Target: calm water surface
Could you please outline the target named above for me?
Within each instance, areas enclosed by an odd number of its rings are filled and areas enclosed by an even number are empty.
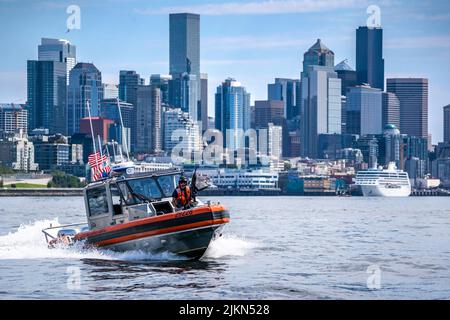
[[[52,223],[85,222],[83,198],[0,198],[0,299],[248,299],[450,299],[450,197],[410,198],[400,199],[378,198],[236,197],[209,198],[224,204],[231,210],[232,222],[225,228],[223,237],[212,243],[205,257],[197,262],[183,261],[168,255],[153,256],[140,252],[116,253],[76,248],[48,250],[41,229]],[[71,277],[79,271],[80,286],[72,285]]]

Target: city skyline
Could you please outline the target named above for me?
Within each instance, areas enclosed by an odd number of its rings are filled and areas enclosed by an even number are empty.
[[[135,1],[77,2],[81,9],[81,29],[66,33],[65,25],[67,17],[66,8],[70,3],[63,1],[40,4],[32,0],[25,4],[14,1],[0,2],[0,17],[8,25],[15,30],[14,34],[2,34],[2,42],[17,50],[6,51],[0,65],[0,102],[26,102],[26,66],[23,61],[37,59],[36,47],[41,39],[46,37],[65,38],[77,47],[77,61],[94,63],[102,73],[105,83],[118,83],[119,70],[134,70],[148,81],[151,74],[169,72],[169,13],[186,11],[201,14],[201,55],[202,71],[209,74],[209,114],[213,116],[215,88],[227,77],[238,78],[251,94],[252,100],[267,100],[267,84],[281,77],[298,79],[302,70],[302,54],[320,37],[336,55],[335,63],[347,58],[351,67],[355,68],[355,49],[356,29],[365,23],[368,16],[366,10],[369,4],[378,4],[381,9],[381,23],[384,33],[385,78],[400,77],[424,77],[429,79],[429,125],[434,143],[442,141],[442,107],[450,102],[449,81],[446,75],[450,72],[450,38],[448,32],[450,21],[450,5],[436,1],[427,6],[419,3],[410,6],[390,1],[335,1],[331,2],[317,1],[313,3],[302,1],[272,1],[271,13],[263,11],[269,6],[268,1],[241,2],[238,10],[226,2],[220,4],[197,0],[195,6],[186,6],[180,1],[153,1],[151,10],[147,2]],[[31,22],[21,25],[17,15]],[[221,31],[225,22],[227,27],[226,35]],[[335,25],[329,23],[324,25],[322,21],[336,21]],[[110,22],[119,19],[120,24]],[[133,31],[136,37],[128,36]],[[120,17],[128,17],[123,22]]]

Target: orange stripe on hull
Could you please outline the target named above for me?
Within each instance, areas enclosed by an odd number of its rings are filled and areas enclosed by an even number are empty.
[[[218,225],[227,223],[231,220],[228,218],[221,218],[223,219],[218,219],[198,222],[179,226],[171,227],[162,229],[139,233],[134,234],[117,238],[102,241],[92,244],[100,247],[119,243],[134,240],[151,236],[157,235],[179,231],[187,230],[188,229],[201,227],[208,226]]]

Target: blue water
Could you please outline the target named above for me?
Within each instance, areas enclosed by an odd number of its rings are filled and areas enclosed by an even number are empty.
[[[237,299],[450,299],[450,197],[411,198],[397,199],[390,198],[278,197],[222,197],[210,199],[225,204],[231,212],[232,222],[225,228],[223,237],[212,243],[205,257],[197,262],[182,261],[176,257],[165,255],[153,256],[140,252],[116,253],[76,248],[48,250],[40,230],[51,223],[85,222],[83,198],[0,198],[0,299]]]

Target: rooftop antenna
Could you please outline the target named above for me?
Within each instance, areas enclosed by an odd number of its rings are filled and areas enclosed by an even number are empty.
[[[117,106],[120,119],[121,126],[121,130],[122,142],[124,139],[124,128],[122,116],[121,111],[119,98],[117,98]],[[127,155],[127,160],[130,161],[129,152],[127,144],[127,142],[125,142],[125,151]]]

